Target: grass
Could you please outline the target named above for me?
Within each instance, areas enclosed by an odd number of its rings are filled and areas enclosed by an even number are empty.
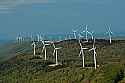
[[[55,44],[59,47],[63,47],[59,52],[59,62],[63,64],[62,65],[54,67],[49,67],[48,65],[55,63],[55,56],[52,55],[53,51],[53,47],[47,47],[47,61],[44,61],[44,55],[45,54],[41,53],[42,48],[40,47],[37,48],[37,54],[42,56],[42,58],[38,57],[34,57],[32,52],[31,43],[24,43],[20,45],[15,43],[7,45],[8,49],[2,49],[8,54],[12,56],[8,58],[8,55],[7,58],[2,62],[1,60],[0,69],[0,83],[124,83],[125,81],[125,60],[124,62],[125,54],[125,40],[114,40],[112,44],[111,45],[105,40],[98,39],[97,41],[96,39],[97,55],[97,63],[99,66],[96,71],[93,66],[94,66],[92,53],[87,50],[85,52],[85,62],[86,68],[82,68],[82,58],[78,56],[80,49],[78,42],[79,41],[73,40],[63,41],[59,43]],[[84,47],[88,47],[90,49],[92,46],[92,42],[90,42],[82,45],[84,45]]]

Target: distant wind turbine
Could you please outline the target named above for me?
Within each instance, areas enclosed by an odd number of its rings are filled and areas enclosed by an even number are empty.
[[[33,40],[34,42],[34,38],[32,34],[31,34],[30,38],[32,43]]]
[[[111,45],[112,42],[112,37],[113,31],[112,33],[111,28],[112,27],[108,26],[108,31],[106,32],[109,36],[109,41]]]
[[[40,37],[40,41],[43,41],[43,38],[40,34],[39,39]]]
[[[88,34],[91,35],[92,40],[93,40],[93,36],[92,32],[89,32],[88,29],[88,25],[86,25],[85,30],[82,32],[85,33],[86,40],[88,43]]]
[[[74,37],[75,40],[77,38],[76,34],[77,30],[72,30]]]
[[[77,39],[77,32],[82,28],[83,28],[84,25],[82,23],[81,26],[80,24],[76,30],[72,29],[73,35],[74,35],[74,39]]]
[[[37,34],[37,39],[38,43],[40,40],[40,36],[41,35]]]
[[[19,44],[23,42],[23,37],[19,34],[16,38],[16,39]]]

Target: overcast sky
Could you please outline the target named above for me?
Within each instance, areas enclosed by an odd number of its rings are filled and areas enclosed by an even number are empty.
[[[125,0],[0,0],[0,38],[8,36],[11,37],[15,37],[17,33],[22,32],[34,32],[53,33],[64,33],[71,32],[71,30],[75,28],[80,24],[88,24],[90,30],[94,30],[97,33],[105,32],[106,31],[105,24],[111,24],[112,31],[125,34],[125,4],[124,6]]]

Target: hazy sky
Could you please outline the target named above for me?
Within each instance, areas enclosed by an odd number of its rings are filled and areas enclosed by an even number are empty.
[[[121,33],[125,34],[125,0],[0,0],[0,38],[8,36],[10,37],[14,37],[17,33],[22,32],[35,32],[54,33],[65,33],[69,32],[74,28],[75,28],[80,24],[87,24],[89,25],[89,29],[93,30],[98,33],[105,32],[105,24],[111,24],[111,27],[114,32]]]

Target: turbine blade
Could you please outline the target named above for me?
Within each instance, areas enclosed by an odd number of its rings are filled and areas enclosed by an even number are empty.
[[[57,48],[60,49],[62,49],[62,47]]]
[[[93,39],[93,34],[91,32],[87,31],[88,34],[90,34],[92,39]]]
[[[94,50],[93,49],[93,48],[89,50],[90,51]]]
[[[79,58],[82,52],[82,49],[79,54]]]
[[[105,32],[104,35],[106,35],[110,32]]]
[[[112,31],[109,33],[114,34]]]
[[[85,31],[85,30],[81,32],[83,33],[87,32]]]

